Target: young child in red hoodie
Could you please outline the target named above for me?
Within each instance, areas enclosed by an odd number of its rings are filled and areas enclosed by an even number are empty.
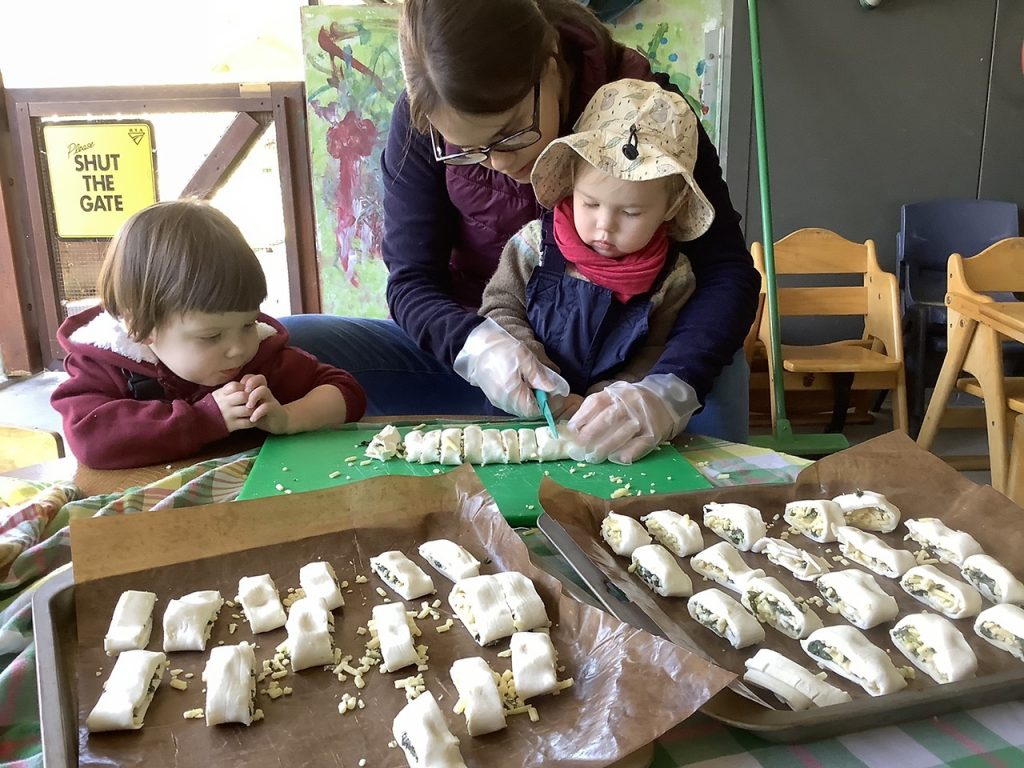
[[[56,389],[50,402],[62,416],[66,439],[77,458],[91,467],[106,469],[139,466],[184,458],[237,430],[255,428],[276,434],[297,433],[359,419],[366,408],[365,392],[348,372],[320,363],[308,353],[288,346],[288,333],[278,321],[258,311],[268,291],[261,266],[238,228],[217,209],[199,202],[179,201],[154,204],[131,217],[111,243],[98,276],[100,306],[66,319],[57,335],[67,354],[64,367],[71,377]]]

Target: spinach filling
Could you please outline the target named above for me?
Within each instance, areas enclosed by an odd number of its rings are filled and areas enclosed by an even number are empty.
[[[412,758],[414,762],[418,762],[418,757],[416,752],[407,733],[403,731],[400,741],[401,746],[403,747]]]
[[[994,580],[982,571],[975,569],[968,569],[965,573],[969,581],[975,585],[980,590],[987,593],[988,596],[998,598],[1002,596]]]
[[[662,587],[661,579],[655,574],[641,565],[636,563],[634,573],[653,589],[657,590]]]
[[[818,640],[814,640],[809,643],[807,647],[808,652],[813,655],[825,660],[832,661],[832,656],[828,645],[822,641]]]
[[[1006,641],[993,630],[999,626],[992,622],[983,622],[979,629],[980,633],[985,637],[998,643],[1003,643]],[[1018,653],[1024,656],[1024,638],[1014,636],[1006,630],[1002,630],[1012,635]]]

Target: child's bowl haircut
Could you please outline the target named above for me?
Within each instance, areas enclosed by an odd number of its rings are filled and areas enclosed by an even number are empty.
[[[235,224],[216,208],[198,201],[159,202],[131,216],[110,244],[101,267],[97,288],[104,310],[123,320],[133,338],[138,341],[144,339],[171,317],[193,311],[211,313],[256,311],[267,294],[266,280],[258,259]]]

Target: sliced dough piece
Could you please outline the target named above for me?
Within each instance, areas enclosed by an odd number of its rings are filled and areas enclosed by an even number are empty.
[[[163,615],[163,648],[164,652],[185,651],[205,651],[207,642],[224,601],[219,591],[211,590],[192,592],[180,598],[170,600]]]
[[[976,588],[988,600],[993,603],[1008,603],[1020,605],[1024,604],[1024,584],[994,558],[985,554],[977,554],[966,557],[960,570],[963,577]]]
[[[479,575],[480,562],[464,548],[449,539],[436,539],[422,543],[418,549],[418,553],[443,576],[454,582],[463,579]]]
[[[694,595],[687,601],[687,610],[693,619],[727,641],[735,648],[739,649],[764,641],[765,633],[760,623],[735,599],[716,588],[710,588]]]
[[[745,662],[746,670],[743,677],[745,681],[762,687],[772,692],[794,710],[803,710],[813,707],[821,707],[848,702],[852,700],[848,693],[824,681],[825,672],[815,674],[772,649],[761,649]]]
[[[483,438],[482,429],[476,425],[469,425],[463,428],[463,439],[464,457],[465,463],[476,465],[482,464],[483,458],[482,459]]]
[[[369,458],[384,461],[389,460],[404,453],[403,439],[396,427],[392,425],[387,425],[373,437],[364,453]]]
[[[692,594],[692,583],[688,575],[683,572],[672,553],[660,544],[651,544],[638,547],[632,552],[632,562],[628,569],[644,582],[652,591],[663,597],[686,597]]]
[[[953,682],[975,676],[978,664],[977,658],[960,631],[947,619],[934,614],[919,613],[905,616],[890,631],[890,636],[897,649],[916,667],[940,684]]]
[[[570,444],[561,434],[557,439],[552,435],[549,426],[535,428],[535,433],[538,449],[537,448],[539,462],[564,460],[570,458]]]
[[[822,558],[812,554],[791,544],[785,540],[765,537],[755,542],[751,550],[757,553],[764,553],[769,561],[787,570],[797,578],[804,581],[812,581],[831,570],[828,562]]]
[[[969,556],[984,553],[981,545],[971,536],[965,532],[949,528],[937,518],[906,519],[906,524],[910,538],[917,542],[933,557],[953,563],[960,567]]]
[[[974,630],[976,634],[994,646],[1011,654],[1024,663],[1024,609],[1019,606],[1008,604],[1000,604],[983,610],[974,621]]]
[[[280,628],[285,624],[286,616],[276,585],[268,574],[257,576],[240,578],[236,600],[240,603],[253,633],[257,634]]]
[[[897,601],[882,589],[871,575],[857,569],[850,569],[824,575],[817,580],[816,585],[823,598],[848,621],[861,629],[869,629],[881,623],[894,620],[899,612]]]
[[[982,610],[982,599],[979,591],[971,585],[949,576],[931,565],[920,565],[908,570],[900,580],[900,586],[910,595],[924,604],[950,618],[958,619],[977,615]]]
[[[518,435],[520,450],[520,457],[523,462],[528,462],[539,461],[538,447],[537,442],[536,433],[533,428],[522,428],[518,430]]]
[[[120,653],[107,681],[103,685],[103,692],[87,718],[86,724],[90,733],[119,730],[137,730],[143,727],[145,715],[155,693],[161,682],[168,664],[165,653],[134,649],[126,649]]]
[[[795,639],[804,638],[824,625],[819,616],[803,603],[799,602],[779,580],[773,577],[753,577],[744,583],[740,602],[760,621],[768,624],[789,637]]]
[[[549,635],[542,632],[516,632],[511,636],[510,646],[512,653],[512,667],[513,679],[518,696],[524,700],[553,692],[557,689],[557,679],[556,674],[557,654]]]
[[[377,636],[384,665],[388,672],[394,672],[407,666],[420,663],[414,644],[414,627],[404,605],[400,603],[386,603],[372,607],[372,624],[371,629]]]
[[[859,685],[873,697],[896,692],[906,687],[906,681],[894,665],[885,651],[872,643],[855,627],[844,625],[822,627],[800,642],[803,649],[818,664]]]
[[[917,563],[911,551],[892,548],[878,537],[851,526],[841,526],[835,530],[841,552],[848,558],[868,568],[877,574],[891,578],[898,578]]]
[[[393,722],[392,731],[396,743],[402,748],[410,768],[467,768],[459,750],[459,740],[448,729],[441,711],[432,693],[426,691],[410,702],[397,714]]]
[[[296,671],[320,665],[326,665],[334,662],[334,616],[321,598],[308,596],[297,600],[291,605],[286,623],[287,637],[285,644],[291,660],[292,669]]]
[[[838,496],[833,499],[842,509],[846,525],[864,530],[877,531],[883,533],[889,533],[895,530],[899,523],[901,516],[900,509],[886,499],[884,495],[873,491],[860,490]]]
[[[109,655],[115,655],[123,651],[144,649],[149,642],[152,628],[152,614],[156,599],[155,593],[143,591],[127,590],[121,594],[113,612],[112,618],[104,640],[104,650]]]
[[[650,534],[667,549],[678,557],[685,557],[693,554],[704,548],[703,538],[699,525],[687,515],[681,515],[671,510],[666,509],[652,512],[640,518]]]
[[[419,464],[433,464],[440,463],[441,457],[440,453],[441,449],[441,444],[442,430],[436,429],[424,433],[420,443],[420,451]]]
[[[519,440],[518,429],[503,429],[501,433],[506,451],[506,463],[511,464],[518,464],[522,463]]]
[[[212,649],[201,678],[206,684],[206,699],[205,714],[207,726],[229,723],[239,723],[250,726],[255,712],[256,682],[256,663],[253,645],[243,642],[237,645],[216,646]]]
[[[525,631],[550,626],[545,606],[531,579],[516,571],[498,572],[493,577],[500,587],[503,598],[513,617],[513,628],[517,631]]]
[[[446,465],[459,465],[463,463],[463,430],[460,428],[447,428],[441,431],[441,435],[439,455],[440,463]]]
[[[601,527],[601,536],[616,554],[625,557],[631,557],[633,551],[639,546],[650,544],[652,540],[650,536],[644,528],[636,519],[617,513],[609,512],[602,522]]]
[[[405,458],[409,463],[421,463],[424,433],[419,429],[409,431],[406,435],[403,442]]]
[[[703,524],[708,528],[741,551],[749,551],[756,540],[765,537],[767,530],[760,511],[748,505],[735,503],[720,503],[712,502],[704,506]]]
[[[482,444],[481,465],[498,464],[506,463],[506,451],[504,443],[501,436],[501,431],[497,429],[484,429],[482,432]]]
[[[415,599],[434,592],[435,590],[431,577],[400,551],[391,550],[370,558],[370,567],[386,585],[406,600]]]
[[[504,598],[501,584],[492,575],[481,575],[458,581],[451,590],[448,599],[451,607],[473,638],[482,646],[489,644],[512,634],[515,630],[512,613]]]
[[[461,704],[470,736],[478,736],[502,730],[507,726],[504,709],[495,674],[485,660],[479,656],[455,660],[450,669],[450,677],[458,692],[459,697],[457,705]]]
[[[300,586],[307,597],[316,597],[322,600],[329,611],[344,606],[344,598],[342,594],[335,570],[331,564],[325,561],[314,561],[300,568],[299,575]]]
[[[749,579],[766,575],[762,569],[751,569],[742,558],[737,549],[727,542],[723,541],[705,549],[692,557],[690,563],[692,568],[699,574],[735,592],[741,592],[744,583]]]
[[[783,515],[785,521],[795,530],[809,539],[821,543],[836,541],[834,529],[845,524],[842,507],[834,501],[828,500],[801,500],[787,503]]]

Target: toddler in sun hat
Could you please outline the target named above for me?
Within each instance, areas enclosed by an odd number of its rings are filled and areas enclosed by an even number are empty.
[[[633,427],[640,422],[643,439],[608,457],[626,464],[679,432],[701,404],[672,363],[676,350],[691,342],[675,329],[678,312],[696,288],[694,277],[684,245],[707,231],[715,213],[693,178],[698,138],[697,117],[684,99],[652,82],[622,79],[599,88],[569,135],[553,141],[538,158],[532,173],[533,191],[546,213],[524,227],[506,244],[496,273],[486,287],[480,314],[522,343],[568,383],[569,397],[552,399],[564,418],[579,409],[569,426],[581,439],[587,460],[603,460],[602,446],[618,426],[600,412],[616,404]]]

